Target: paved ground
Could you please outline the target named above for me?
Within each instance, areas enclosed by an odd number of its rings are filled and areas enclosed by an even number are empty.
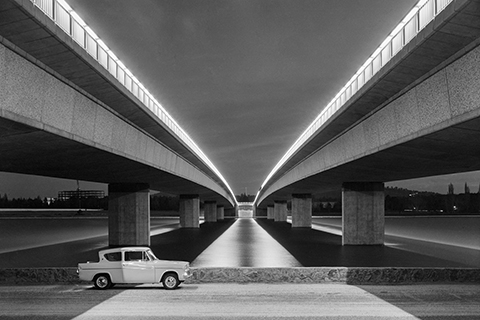
[[[174,291],[166,291],[160,286],[121,286],[105,291],[94,290],[89,286],[18,286],[0,287],[0,319],[137,319],[153,318],[160,319],[395,319],[480,319],[480,285],[433,285],[411,286],[366,286],[360,287],[338,284],[203,284],[201,285],[185,285]]]
[[[191,264],[194,267],[294,267],[302,267],[302,265],[282,246],[276,241],[262,228],[258,224],[256,219],[237,219],[233,224],[194,260]]]

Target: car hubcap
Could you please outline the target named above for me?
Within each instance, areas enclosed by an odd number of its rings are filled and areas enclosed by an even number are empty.
[[[103,288],[107,286],[108,283],[106,278],[105,277],[101,277],[97,279],[97,283],[99,287]]]
[[[167,277],[165,282],[167,286],[171,288],[172,287],[174,287],[176,283],[176,279],[174,277],[170,276],[168,277]]]

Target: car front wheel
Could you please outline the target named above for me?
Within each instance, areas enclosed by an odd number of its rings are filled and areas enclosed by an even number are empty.
[[[109,276],[108,275],[100,274],[102,275],[97,275],[94,279],[94,284],[95,288],[102,290],[108,289],[108,288],[112,286],[112,284]]]
[[[178,278],[177,274],[173,273],[169,273],[165,274],[162,280],[162,283],[165,289],[170,290],[177,288],[179,286],[180,282]]]

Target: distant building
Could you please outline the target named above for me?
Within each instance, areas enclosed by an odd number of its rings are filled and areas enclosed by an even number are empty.
[[[73,191],[60,191],[58,194],[58,200],[62,201],[66,201],[72,199],[83,199],[92,198],[101,199],[105,197],[105,192],[102,190],[75,190]]]

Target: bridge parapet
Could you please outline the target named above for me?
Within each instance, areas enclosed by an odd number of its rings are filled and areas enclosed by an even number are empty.
[[[300,149],[316,134],[323,129],[324,125],[354,97],[365,85],[369,81],[384,67],[437,16],[454,0],[424,0],[419,2],[413,8],[372,54],[352,77],[327,105],[287,151],[284,155],[272,170],[263,183],[261,189],[265,186],[277,171]]]
[[[297,140],[268,175],[254,201],[259,204],[272,194],[274,199],[278,194],[278,181],[283,179],[282,186],[293,184],[297,180],[284,183],[286,176],[296,176],[300,179],[305,179],[310,176],[303,171],[301,176],[294,174],[300,164],[336,139],[342,140],[341,147],[334,154],[326,152],[319,162],[312,165],[312,170],[324,162],[332,159],[339,153],[348,153],[361,147],[361,145],[353,145],[355,140],[347,139],[346,135],[354,128],[363,128],[357,124],[367,121],[386,106],[397,100],[412,88],[424,81],[475,48],[478,44],[480,32],[473,21],[479,21],[478,0],[463,0],[443,1],[431,0],[429,1],[420,1],[387,38]],[[367,142],[371,143],[377,133],[365,132]],[[311,192],[311,190],[300,189],[293,192]],[[375,128],[365,124],[365,130],[371,130]]]
[[[180,126],[175,121],[155,98],[133,74],[83,20],[64,0],[29,0],[38,8],[61,29],[104,68],[123,86],[131,93],[162,122],[165,126],[169,128],[174,135],[184,143],[218,176],[223,183],[230,189],[226,181],[218,170],[203,152]],[[233,191],[229,190],[232,195]]]

